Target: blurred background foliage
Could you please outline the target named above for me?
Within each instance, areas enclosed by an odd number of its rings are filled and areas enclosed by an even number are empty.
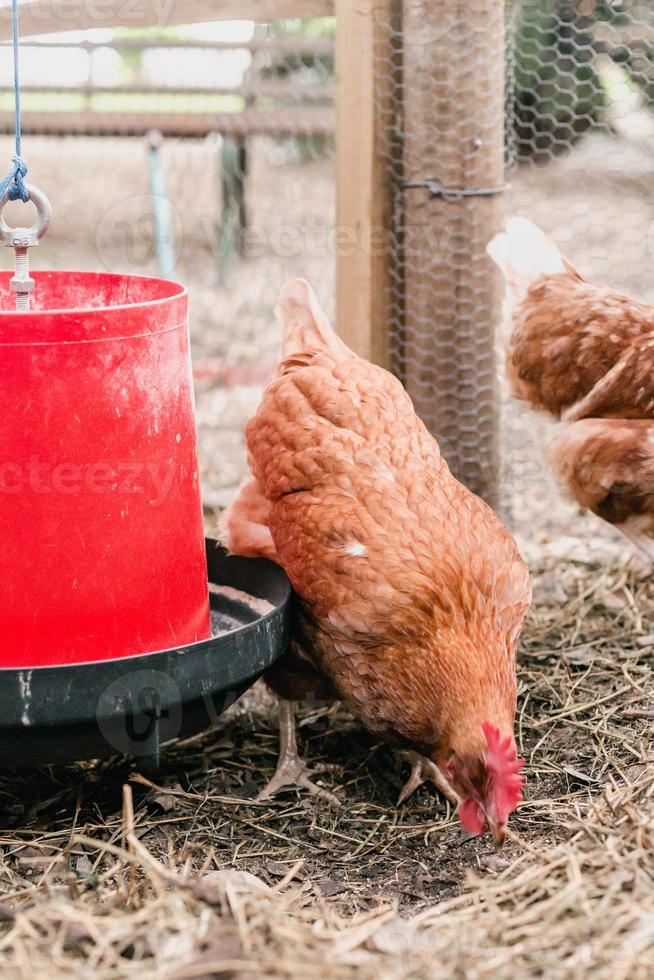
[[[623,0],[513,0],[509,6],[509,63],[513,75],[509,78],[510,108],[515,127],[514,148],[518,157],[546,161],[553,155],[568,150],[585,131],[604,124],[613,93],[601,73],[599,57],[603,54],[624,70],[627,83],[651,106],[654,102],[654,4]]]

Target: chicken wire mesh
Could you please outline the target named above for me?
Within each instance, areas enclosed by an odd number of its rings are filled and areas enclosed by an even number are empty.
[[[504,23],[501,3],[448,4],[406,0],[400,7],[388,6],[380,16],[378,70],[384,102],[378,107],[386,124],[383,138],[393,201],[393,215],[390,302],[391,365],[408,390],[421,417],[436,436],[456,476],[497,505],[499,463],[496,370],[493,337],[499,298],[497,278],[489,270],[484,251],[489,236],[500,227],[504,171],[503,127],[504,105]]]
[[[272,312],[281,285],[292,276],[305,275],[314,281],[328,310],[333,313],[335,259],[324,244],[325,233],[334,225],[334,18],[259,23],[240,21],[142,31],[115,29],[23,40],[20,51],[23,117],[23,150],[30,178],[47,192],[53,204],[54,224],[31,259],[34,268],[105,269],[114,272],[158,275],[162,270],[157,244],[155,196],[162,191],[167,201],[174,266],[168,273],[186,284],[190,296],[204,499],[209,508],[226,506],[246,472],[243,425],[256,404],[261,384],[277,357],[280,336]],[[0,66],[0,149],[8,166],[13,150],[13,82],[10,49],[4,46]],[[157,154],[162,183],[153,183],[149,132],[162,134]],[[19,205],[12,205],[7,219],[25,223]]]
[[[91,260],[144,266],[143,272],[156,268],[155,210],[143,197],[154,190],[148,160],[148,135],[160,133],[164,187],[172,213],[172,231],[179,270],[187,272],[184,252],[199,248],[212,252],[221,276],[237,255],[246,256],[257,236],[247,234],[249,224],[266,236],[261,226],[261,212],[272,208],[258,186],[261,168],[267,168],[276,187],[292,181],[294,166],[333,156],[333,42],[328,23],[317,38],[299,21],[257,25],[250,22],[171,28],[164,31],[89,31],[81,35],[22,41],[20,53],[24,144],[31,174],[47,183],[57,220],[49,240],[74,245]],[[9,134],[3,149],[9,160],[14,126],[12,64],[8,45],[0,62],[0,131]]]
[[[652,154],[654,150],[654,119],[651,114],[652,76],[651,45],[654,16],[651,6],[641,3],[557,3],[544,4],[524,3],[512,12],[509,75],[513,82],[508,148],[512,187],[507,199],[507,210],[530,217],[551,236],[584,276],[647,300],[653,300],[651,234],[654,211],[652,196]],[[504,455],[504,494],[508,515],[524,538],[524,549],[600,556],[623,547],[617,534],[560,497],[549,467],[548,450],[551,428],[545,421],[507,402],[502,415],[502,434],[506,447]]]
[[[654,11],[649,3],[593,0],[475,0],[467,4],[405,0],[400,4],[377,4],[379,97],[377,108],[393,204],[392,251],[388,303],[392,363],[457,476],[501,510],[516,530],[541,548],[563,538],[594,539],[593,518],[581,519],[576,508],[561,501],[548,467],[546,425],[511,401],[496,380],[502,355],[500,283],[484,249],[509,214],[522,214],[539,224],[586,277],[652,299],[652,170],[654,147],[654,56]]]
[[[528,216],[550,236],[583,276],[650,302],[654,301],[652,230],[654,218],[653,177],[654,152],[653,71],[654,10],[651,4],[632,0],[610,3],[599,0],[548,0],[547,4],[525,0],[508,8],[507,57],[507,156],[509,189],[505,204],[506,213]],[[622,539],[610,527],[565,501],[554,481],[548,458],[553,425],[505,398],[501,420],[503,446],[503,499],[508,517],[520,534],[525,552],[601,557],[624,551]]]
[[[584,535],[590,530],[571,506],[559,504],[536,432],[541,423],[509,401],[497,381],[501,286],[484,248],[507,214],[521,213],[541,225],[586,276],[654,300],[651,257],[654,66],[654,14],[649,3],[590,0],[433,0],[357,0],[357,12],[376,19],[375,69],[382,148],[392,201],[387,305],[391,361],[458,477],[503,509],[517,530]],[[334,116],[334,17],[255,24],[229,23],[137,33],[118,30],[24,43],[21,51],[26,135],[24,147],[32,176],[54,200],[55,223],[35,257],[35,265],[156,273],[158,265],[146,132],[153,128],[164,133],[160,156],[170,208],[177,277],[188,283],[192,303],[205,500],[220,507],[229,502],[246,470],[242,426],[257,402],[262,376],[276,357],[279,334],[271,312],[279,286],[295,274],[310,278],[330,316],[334,306],[335,255]],[[9,57],[0,62],[0,125],[7,135],[1,149],[9,160],[13,122]]]

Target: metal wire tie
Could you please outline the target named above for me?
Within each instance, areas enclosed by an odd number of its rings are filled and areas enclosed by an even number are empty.
[[[436,180],[432,179],[428,179],[423,181],[413,181],[405,182],[401,185],[403,190],[422,188],[428,189],[432,196],[436,197],[440,197],[447,201],[450,200],[456,200],[469,197],[488,197],[503,193],[512,187],[510,183],[506,183],[494,187],[482,188],[445,188]]]

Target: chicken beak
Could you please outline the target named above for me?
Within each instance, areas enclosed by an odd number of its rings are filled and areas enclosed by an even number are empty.
[[[502,847],[504,843],[506,835],[506,823],[502,823],[488,819],[489,826],[498,848]]]

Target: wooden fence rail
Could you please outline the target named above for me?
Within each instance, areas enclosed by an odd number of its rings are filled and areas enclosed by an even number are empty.
[[[44,49],[64,50],[71,48],[84,50],[89,53],[100,49],[127,50],[175,49],[186,50],[245,50],[253,52],[264,51],[273,55],[287,55],[323,57],[334,53],[334,42],[332,38],[319,38],[311,39],[298,36],[294,37],[241,41],[200,40],[196,39],[144,38],[115,37],[107,41],[75,40],[21,40],[21,47],[33,49]],[[11,48],[11,41],[2,40],[0,44],[0,48]]]
[[[82,111],[52,107],[47,109],[23,107],[23,131],[28,134],[110,136],[139,135],[156,128],[163,136],[200,138],[212,132],[241,139],[256,135],[285,136],[299,135],[328,136],[334,133],[334,86],[321,79],[292,82],[285,79],[246,79],[238,86],[191,85],[173,86],[137,82],[112,85],[95,85],[90,65],[88,79],[79,85],[58,84],[55,76],[42,84],[24,84],[21,89],[23,95],[80,96],[86,101]],[[102,48],[143,51],[248,50],[255,54],[264,51],[272,58],[329,58],[334,56],[335,43],[333,38],[306,39],[299,37],[241,42],[235,41],[224,42],[158,38],[116,38],[103,42],[85,40],[60,43],[51,40],[23,41],[21,46],[41,50],[84,50],[91,56]],[[184,98],[233,96],[242,103],[232,111],[208,111],[184,102]],[[91,104],[94,96],[113,96],[128,98],[134,96],[148,99],[141,110],[137,105],[114,111],[107,104],[99,111]],[[0,110],[0,132],[12,133],[14,124],[13,112]],[[0,95],[12,96],[13,88],[0,86]],[[152,98],[161,99],[161,108],[152,106]],[[0,43],[0,48],[11,47],[6,43]],[[269,103],[262,107],[260,99]]]
[[[86,97],[95,95],[148,96],[159,96],[164,99],[168,99],[172,96],[232,96],[248,100],[263,98],[280,101],[315,100],[331,102],[335,93],[333,87],[327,85],[304,83],[300,86],[286,82],[271,82],[273,83],[245,84],[235,87],[202,85],[196,86],[186,86],[142,84],[97,85],[92,83],[79,85],[55,84],[27,84],[21,86],[21,94],[74,95],[82,95]],[[13,96],[13,86],[0,86],[0,95],[4,94]]]
[[[20,29],[22,37],[39,36],[86,29],[123,27],[130,28],[155,27],[163,28],[176,25],[225,20],[249,20],[260,22],[289,18],[327,17],[334,13],[334,0],[102,0],[73,3],[68,0],[32,0],[20,5]],[[11,39],[11,9],[3,6],[0,10],[0,41]]]

